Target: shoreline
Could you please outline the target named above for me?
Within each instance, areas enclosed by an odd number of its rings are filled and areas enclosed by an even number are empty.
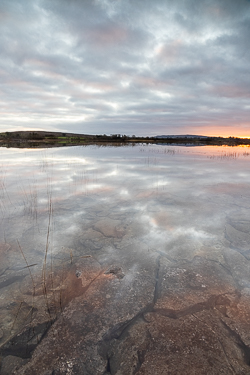
[[[193,136],[167,136],[143,137],[122,135],[118,134],[110,135],[95,135],[59,132],[35,131],[16,131],[12,132],[4,132],[0,133],[0,147],[10,147],[21,148],[30,147],[34,148],[51,147],[59,147],[85,145],[98,144],[104,146],[118,146],[140,144],[142,143],[147,144],[173,145],[194,146],[203,146],[207,145],[214,146],[229,146],[250,145],[250,139],[246,138],[229,137],[227,138],[219,137]]]

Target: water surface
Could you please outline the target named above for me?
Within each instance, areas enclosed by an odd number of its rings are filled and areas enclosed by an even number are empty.
[[[139,145],[122,147],[99,147],[95,146],[46,149],[0,149],[0,289],[0,331],[3,373],[15,356],[17,372],[25,374],[59,371],[54,373],[121,374],[151,374],[166,368],[167,357],[170,374],[184,371],[177,366],[198,366],[197,351],[208,354],[213,349],[214,355],[204,354],[203,367],[197,373],[206,374],[211,358],[217,361],[215,373],[248,373],[250,336],[246,332],[250,315],[250,232],[250,147],[187,147],[152,145]],[[63,347],[58,333],[62,326],[62,319],[71,323],[71,328],[64,332],[65,343],[75,337],[76,347],[69,351],[70,342]],[[127,337],[134,337],[136,329],[140,333],[135,344],[135,354],[125,353],[132,344]],[[190,350],[182,361],[178,360],[178,352],[186,352],[180,341],[189,342]],[[38,346],[41,353],[49,351],[51,355],[47,364],[38,356]],[[181,333],[182,339],[168,327],[174,327],[175,332],[186,326],[186,331]],[[51,350],[51,342],[62,353],[60,357]],[[77,356],[78,350],[85,354],[80,361]],[[201,329],[196,326],[205,321]],[[161,357],[162,349],[166,355]]]

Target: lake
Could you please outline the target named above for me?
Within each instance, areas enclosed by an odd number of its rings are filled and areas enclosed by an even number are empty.
[[[190,147],[142,144],[122,147],[80,146],[44,149],[0,149],[0,318],[1,374],[99,374],[125,375],[140,374],[250,374],[250,147]]]

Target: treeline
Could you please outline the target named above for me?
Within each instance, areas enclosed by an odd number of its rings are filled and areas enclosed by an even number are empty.
[[[231,137],[225,138],[221,137],[189,136],[169,136],[141,137],[134,135],[130,136],[123,134],[113,134],[109,135],[103,134],[96,135],[84,134],[80,134],[61,132],[35,131],[15,131],[11,132],[6,132],[0,133],[0,145],[10,147],[23,147],[27,144],[31,145],[35,147],[50,146],[59,146],[96,143],[100,144],[101,143],[105,144],[109,143],[114,144],[130,144],[141,143],[164,144],[187,145],[227,145],[231,146],[244,145],[250,145],[250,139],[246,138]]]

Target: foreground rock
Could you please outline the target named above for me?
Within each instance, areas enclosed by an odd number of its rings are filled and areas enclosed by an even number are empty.
[[[133,257],[128,247],[127,256],[122,265],[118,263],[103,267],[92,258],[78,259],[65,280],[65,307],[59,316],[44,332],[34,351],[29,356],[8,352],[2,363],[2,372],[9,368],[15,375],[82,374],[94,375],[109,374],[125,375],[144,374],[250,374],[250,335],[250,322],[249,317],[250,295],[247,289],[240,291],[230,273],[218,264],[196,256],[192,262],[179,263],[176,267],[163,257],[155,256],[143,259],[134,253]],[[10,360],[14,354],[16,360]],[[20,335],[15,338],[17,343]]]

